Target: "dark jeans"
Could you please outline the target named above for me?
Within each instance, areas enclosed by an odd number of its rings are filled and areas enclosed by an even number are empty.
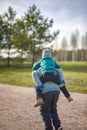
[[[71,95],[70,94],[67,89],[65,85],[59,89],[62,91],[66,98],[67,98]]]
[[[45,130],[53,130],[52,123],[54,126],[56,130],[61,124],[58,114],[56,107],[57,107],[57,102],[59,98],[59,93],[61,92],[57,91],[51,91],[53,92],[49,92],[47,93],[42,95],[43,101],[44,99],[44,103],[45,104],[41,105],[40,110],[40,112],[42,116],[43,120],[45,124]]]
[[[41,98],[42,98],[42,90],[40,89],[35,89],[36,91],[36,99]]]
[[[48,81],[51,81],[59,85],[60,83],[60,77],[58,73],[56,72],[46,72],[43,74],[42,75],[40,78],[41,82],[44,83]]]

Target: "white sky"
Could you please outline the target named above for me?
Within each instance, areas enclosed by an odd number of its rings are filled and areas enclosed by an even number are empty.
[[[69,41],[71,34],[72,33],[76,31],[77,28],[80,33],[80,36],[86,33],[87,31],[87,0],[0,0],[0,14],[2,14],[6,11],[7,11],[9,6],[10,6],[15,10],[16,10],[18,17],[20,17],[25,14],[23,13],[28,11],[26,10],[30,9],[28,8],[34,4],[36,5],[38,9],[40,9],[42,15],[46,16],[44,17],[49,17],[49,19],[53,18],[54,21],[52,29],[53,31],[60,30],[60,33],[58,37],[59,42],[61,42],[61,39],[65,36],[67,39]]]

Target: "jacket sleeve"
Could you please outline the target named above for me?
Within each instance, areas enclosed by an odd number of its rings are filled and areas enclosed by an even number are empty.
[[[36,62],[32,68],[32,71],[36,70],[40,68],[40,62]]]
[[[60,84],[65,84],[65,81],[63,72],[62,68],[58,68],[57,70],[60,77]]]
[[[61,68],[61,66],[55,62],[55,68],[57,69]]]
[[[55,66],[58,71],[60,78],[60,84],[65,84],[65,81],[62,68],[60,65],[55,62]]]

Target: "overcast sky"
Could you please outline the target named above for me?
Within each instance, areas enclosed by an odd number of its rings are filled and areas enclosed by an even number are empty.
[[[31,6],[34,4],[36,5],[38,9],[40,9],[42,15],[46,16],[44,17],[49,17],[49,19],[53,18],[54,22],[52,30],[54,30],[54,31],[59,29],[60,31],[59,40],[61,40],[64,36],[68,39],[69,39],[72,32],[75,32],[76,29],[78,29],[80,33],[80,35],[85,34],[86,31],[87,33],[87,0],[0,0],[0,14],[1,14],[7,10],[9,6],[13,7],[14,10],[16,10],[18,17],[22,16],[29,8]]]

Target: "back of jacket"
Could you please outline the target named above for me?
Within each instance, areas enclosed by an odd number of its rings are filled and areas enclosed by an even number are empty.
[[[36,70],[40,68],[42,73],[49,72],[56,72],[56,68],[60,68],[60,65],[59,65],[55,62],[56,61],[49,57],[45,57],[47,58],[43,58],[33,66],[33,70]]]

